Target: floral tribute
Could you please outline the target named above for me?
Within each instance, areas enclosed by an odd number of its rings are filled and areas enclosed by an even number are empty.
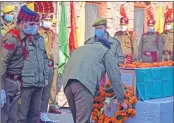
[[[125,68],[147,68],[158,67],[173,66],[174,66],[174,61],[170,61],[172,60],[168,61],[158,62],[151,63],[148,63],[134,62],[131,64],[120,64],[120,67]]]
[[[99,93],[94,99],[92,115],[92,120],[96,123],[122,123],[130,117],[134,117],[136,114],[136,112],[134,108],[135,103],[136,105],[137,99],[134,95],[133,90],[133,88],[124,84],[123,83],[124,90],[125,102],[128,106],[127,110],[123,110],[119,103],[115,104],[117,105],[117,113],[116,111],[113,117],[109,117],[104,114],[104,110],[109,106],[112,99],[116,98],[116,96],[113,91],[110,83],[109,81],[105,87],[100,87],[100,89]],[[109,90],[111,91],[107,91],[106,87],[107,88],[111,89]]]

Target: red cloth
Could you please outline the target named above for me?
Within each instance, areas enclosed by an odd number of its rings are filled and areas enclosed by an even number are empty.
[[[71,52],[78,47],[77,43],[77,39],[76,26],[76,21],[75,14],[74,5],[72,1],[70,2],[70,6],[71,20],[71,28],[70,26],[71,30],[69,38],[69,51]]]
[[[132,62],[132,56],[128,55],[124,55],[127,57],[125,59],[126,63],[131,64]]]
[[[15,44],[10,44],[7,42],[4,43],[4,48],[9,51],[14,49],[15,48]]]
[[[153,62],[158,62],[158,56],[156,51],[152,51],[151,53]]]

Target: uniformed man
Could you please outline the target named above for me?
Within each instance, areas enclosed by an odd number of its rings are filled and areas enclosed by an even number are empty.
[[[122,5],[121,8],[119,9],[121,9],[120,13],[123,17],[120,18],[120,24],[121,30],[115,33],[114,37],[115,37],[120,41],[123,53],[125,57],[125,62],[127,63],[131,63],[136,60],[136,51],[137,47],[136,44],[137,46],[136,42],[137,43],[136,39],[135,32],[132,31],[128,29],[128,25],[129,21],[127,16],[126,14],[122,14],[122,11],[125,11]]]
[[[22,70],[22,75],[23,85],[22,89],[21,102],[19,102],[17,116],[17,123],[37,123],[38,118],[39,118],[41,102],[42,92],[43,87],[48,85],[48,78],[49,74],[48,65],[48,60],[44,44],[44,38],[38,33],[39,21],[39,15],[33,9],[29,9],[30,4],[27,4],[22,7],[19,12],[18,17],[18,22],[22,22],[24,26],[23,29],[24,33],[27,34],[26,41],[27,42],[28,56],[26,60],[24,62],[24,66]],[[28,13],[30,15],[25,15],[24,13]],[[31,20],[30,21],[30,22],[27,21]]]
[[[26,45],[26,34],[24,33],[25,31],[26,26],[24,24],[22,20],[22,18],[20,18],[21,20],[19,21],[18,19],[17,25],[8,31],[5,35],[0,42],[1,45],[0,50],[0,70],[1,90],[1,123],[16,123],[17,106],[18,104],[17,103],[20,97],[21,91],[21,87],[22,81],[21,77],[22,69],[24,64],[24,60],[27,56],[27,51],[25,47]],[[25,16],[29,16],[29,14],[24,11],[23,12],[22,17]],[[31,17],[35,17],[36,16],[31,15]],[[32,20],[27,20],[28,22]],[[25,6],[21,7],[24,8],[24,7]]]
[[[50,97],[50,103],[49,112],[54,113],[60,114],[61,112],[60,113],[59,109],[56,104],[56,97],[57,79],[58,75],[57,70],[53,68],[54,66],[54,62],[55,64],[59,61],[54,61],[53,51],[54,52],[55,52],[53,48],[53,44],[55,39],[55,34],[51,29],[52,22],[53,16],[52,12],[47,14],[42,14],[42,19],[41,26],[39,30],[40,34],[43,36],[47,53],[48,58],[49,62],[49,81],[48,86],[44,87],[42,96],[41,109],[41,121],[44,121],[51,122],[47,115],[47,110],[49,99]]]
[[[104,33],[104,40],[108,40],[109,44],[106,43],[106,45],[112,44],[111,46],[111,50],[113,50],[113,52],[117,53],[119,59],[118,63],[119,61],[119,65],[120,63],[124,63],[124,57],[120,43],[116,38],[110,36],[108,32],[106,31],[107,27],[107,19],[103,18],[99,18],[95,20],[92,26],[96,29],[94,30],[97,30],[96,34],[97,33],[99,35],[101,35],[101,33]],[[99,40],[98,39],[95,34],[94,36],[88,39],[85,43],[85,44],[92,43]]]
[[[173,31],[172,24],[174,21],[172,18],[172,9],[168,9],[166,13],[165,14],[165,31],[160,35],[162,35],[163,43],[162,59],[163,61],[174,60],[174,54],[173,50],[174,46],[174,33]]]
[[[8,5],[4,7],[3,10],[3,14],[1,18],[1,29],[2,35],[5,35],[10,29],[14,27],[16,23],[16,18],[15,20],[14,14],[15,6],[11,5]]]
[[[109,35],[106,31],[106,19],[98,19],[93,25],[95,28],[95,36],[86,41],[86,43],[84,46],[80,47],[73,51],[70,58],[65,66],[65,68],[62,77],[64,91],[66,96],[73,116],[74,122],[75,123],[90,123],[90,119],[92,108],[93,102],[93,98],[95,94],[97,84],[102,78],[105,74],[107,71],[109,78],[109,79],[114,90],[114,91],[118,98],[118,102],[121,103],[122,107],[126,110],[127,106],[124,102],[124,94],[121,80],[121,76],[119,68],[119,54],[116,49],[120,46],[117,40]]]
[[[124,57],[120,43],[116,38],[110,36],[108,32],[106,31],[107,27],[107,19],[103,18],[99,18],[95,20],[92,26],[96,29],[94,30],[99,30],[99,31],[95,33],[99,33],[99,36],[101,32],[99,32],[101,28],[102,30],[100,31],[103,31],[104,28],[104,35],[105,33],[104,39],[109,41],[109,44],[111,44],[111,50],[116,53],[117,53],[119,59],[118,60],[119,64],[122,63],[124,63]],[[99,85],[97,85],[96,90],[97,88],[96,94],[98,93],[100,85],[104,85],[108,78],[107,76],[106,78],[104,77],[102,81],[101,81]],[[94,36],[88,39],[85,43],[86,44],[93,42],[92,43],[98,40],[96,37],[96,35],[94,35]]]
[[[148,28],[148,32],[144,33],[141,38],[138,49],[138,58],[137,56],[138,61],[143,62],[160,62],[162,59],[162,39],[160,35],[156,32],[155,33],[154,27],[155,23],[154,16],[150,16],[153,18],[149,18],[147,22]]]

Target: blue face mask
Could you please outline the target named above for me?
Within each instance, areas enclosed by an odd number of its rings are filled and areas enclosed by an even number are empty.
[[[6,14],[5,13],[4,18],[7,22],[9,22],[13,21],[13,16]]]
[[[152,27],[148,27],[148,32],[154,32],[154,28]]]
[[[29,26],[29,24],[26,29],[23,29],[23,30],[25,34],[29,34],[34,35],[38,33],[38,25]]]
[[[105,32],[105,30],[103,29],[97,29],[95,30],[95,34],[98,38],[102,38],[104,36]]]

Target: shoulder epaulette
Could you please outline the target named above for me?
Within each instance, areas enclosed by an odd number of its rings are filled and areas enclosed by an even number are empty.
[[[11,29],[6,33],[12,33],[12,35],[16,38],[18,38],[20,33],[20,31],[16,29],[13,28]]]

